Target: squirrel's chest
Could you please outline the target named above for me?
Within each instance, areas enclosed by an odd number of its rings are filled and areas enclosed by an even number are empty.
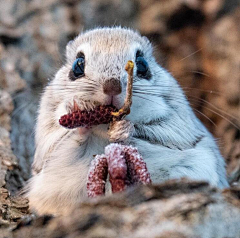
[[[107,133],[105,137],[104,136],[100,136],[92,133],[84,143],[81,143],[81,141],[79,141],[79,145],[76,147],[72,149],[74,149],[73,153],[76,153],[77,151],[77,155],[78,159],[86,159],[91,161],[95,156],[95,155],[99,155],[104,153],[104,148],[110,143],[107,138]]]

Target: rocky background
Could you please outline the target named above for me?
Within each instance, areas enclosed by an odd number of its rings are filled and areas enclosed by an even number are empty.
[[[0,237],[129,237],[210,237],[240,237],[240,189],[240,70],[240,0],[234,0],[83,0],[79,1],[75,0],[9,0],[0,2],[0,170]],[[162,185],[142,188],[136,188],[121,195],[104,198],[98,201],[82,204],[69,216],[62,218],[41,217],[37,218],[29,215],[27,201],[16,195],[30,175],[30,168],[34,150],[34,126],[39,98],[44,86],[53,76],[64,60],[65,44],[83,30],[99,26],[111,26],[120,25],[137,29],[151,40],[155,47],[155,55],[160,64],[169,70],[183,87],[196,114],[214,135],[226,160],[229,181],[232,185],[231,189],[219,192],[205,184],[184,181],[180,183],[172,181]]]

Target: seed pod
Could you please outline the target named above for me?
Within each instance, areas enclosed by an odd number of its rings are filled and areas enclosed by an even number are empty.
[[[79,127],[90,127],[95,125],[106,124],[110,123],[111,120],[112,122],[113,117],[112,112],[114,112],[118,110],[113,106],[108,105],[110,106],[98,106],[93,110],[88,111],[84,110],[83,111],[79,110],[73,112],[62,116],[59,120],[60,125],[69,129],[73,129]]]

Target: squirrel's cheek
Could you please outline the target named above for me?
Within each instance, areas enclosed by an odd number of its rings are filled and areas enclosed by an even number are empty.
[[[56,121],[58,122],[62,115],[66,114],[66,113],[70,112],[70,105],[69,105],[64,102],[62,102],[58,104],[55,111],[55,116],[54,116]]]

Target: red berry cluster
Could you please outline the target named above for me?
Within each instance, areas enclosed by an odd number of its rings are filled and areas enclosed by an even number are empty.
[[[83,111],[79,110],[73,112],[62,116],[59,120],[60,125],[69,129],[72,129],[78,127],[90,127],[95,125],[106,124],[110,123],[113,119],[112,112],[116,112],[118,110],[113,106],[104,106],[100,105],[102,106],[98,106],[93,110],[88,111],[84,110]]]
[[[137,149],[131,146],[122,145],[113,143],[106,147],[104,155],[97,155],[92,162],[89,172],[88,177],[87,188],[87,192],[89,197],[94,197],[106,194],[105,193],[105,185],[107,178],[109,172],[109,180],[111,184],[113,194],[114,192],[120,192],[124,190],[128,187],[135,184],[147,184],[151,183],[150,175],[147,169],[146,164],[141,156],[138,152]]]

